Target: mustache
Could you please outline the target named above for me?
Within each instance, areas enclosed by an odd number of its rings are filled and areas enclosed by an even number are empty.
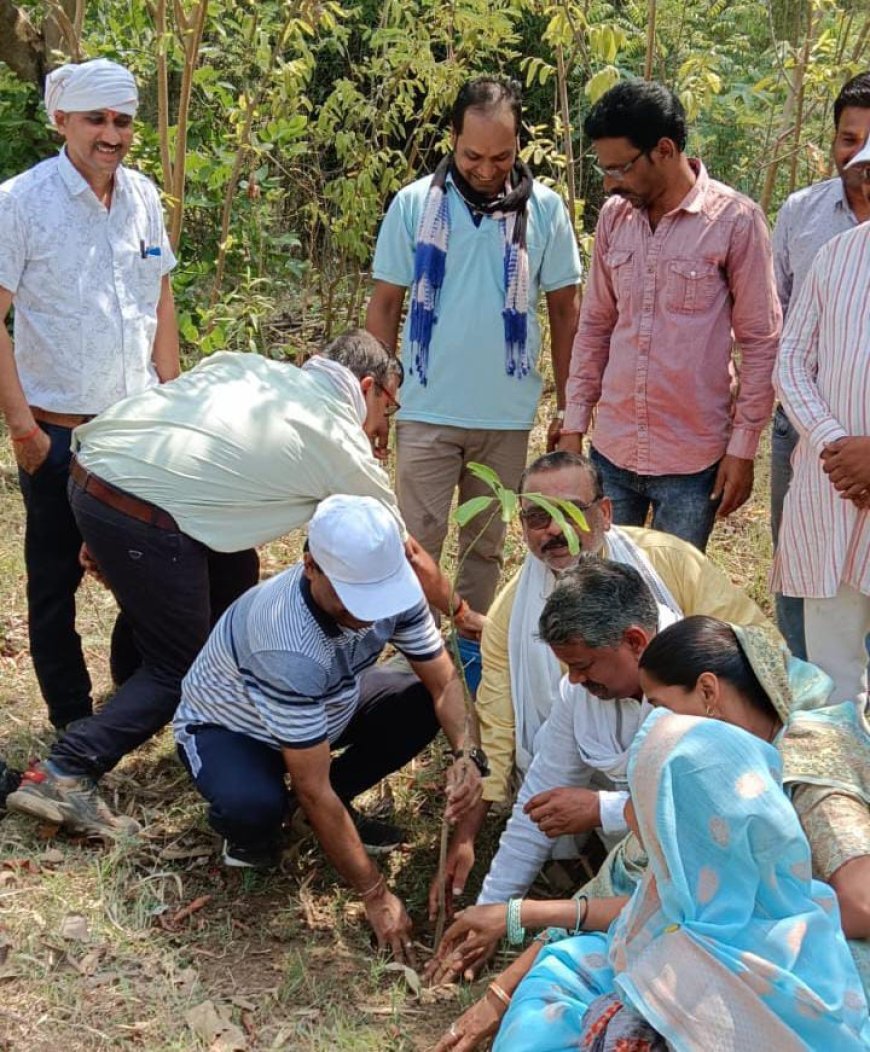
[[[567,541],[564,534],[559,534],[550,540],[543,546],[542,551],[549,551],[554,549],[567,547]]]

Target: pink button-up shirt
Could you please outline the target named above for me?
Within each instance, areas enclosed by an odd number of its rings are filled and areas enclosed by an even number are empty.
[[[611,197],[602,208],[597,225],[593,258],[574,345],[567,389],[565,431],[588,433],[595,407],[594,448],[618,466],[642,475],[691,474],[711,466],[725,454],[752,459],[773,405],[772,375],[781,327],[781,311],[776,292],[768,230],[763,211],[748,198],[709,177],[702,163],[692,160],[697,182],[677,208],[665,215],[652,231],[646,213],[618,197]],[[731,390],[732,331],[740,346],[739,393],[732,411]]]

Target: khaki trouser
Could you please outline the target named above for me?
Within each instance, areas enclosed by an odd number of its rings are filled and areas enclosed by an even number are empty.
[[[469,429],[411,421],[399,421],[397,428],[397,490],[399,506],[409,531],[435,560],[439,560],[448,529],[452,498],[458,485],[460,504],[475,496],[491,494],[489,487],[465,469],[469,461],[483,463],[496,472],[504,486],[516,489],[526,462],[529,431]],[[458,591],[475,610],[486,613],[494,597],[503,563],[503,548],[506,528],[497,511],[482,535],[475,541],[491,512],[487,509],[459,531],[459,557],[473,541],[474,546],[465,560],[458,583]]]

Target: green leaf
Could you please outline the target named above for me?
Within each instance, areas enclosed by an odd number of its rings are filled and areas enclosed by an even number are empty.
[[[570,507],[570,517],[583,531],[588,532],[588,526],[581,512],[568,501],[557,498],[546,497],[539,493],[529,492],[522,493],[523,500],[529,501],[547,511],[563,532],[571,555],[577,555],[580,551],[580,545],[576,531],[569,523],[562,509]],[[576,517],[576,515],[582,519],[582,525]]]
[[[494,497],[478,496],[470,499],[458,507],[454,513],[453,519],[460,527],[464,526],[493,503],[495,499]]]
[[[499,492],[499,497],[501,505],[501,517],[503,522],[508,523],[513,519],[517,511],[518,499],[517,494],[512,490],[504,488]]]
[[[498,475],[492,468],[477,462],[470,462],[466,465],[469,472],[486,483],[496,494],[504,488]]]

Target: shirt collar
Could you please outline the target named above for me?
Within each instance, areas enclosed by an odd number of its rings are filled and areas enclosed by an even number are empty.
[[[674,211],[682,210],[691,213],[699,213],[702,209],[710,180],[706,169],[700,159],[689,157],[688,162],[696,176],[694,184]]]
[[[76,196],[91,188],[89,184],[75,167],[69,159],[65,145],[60,152],[58,160],[58,169],[62,179],[67,189],[71,196]]]
[[[317,605],[313,598],[309,581],[305,574],[303,569],[300,576],[299,587],[302,598],[309,612],[316,622],[326,635],[333,638],[341,635],[341,628],[338,623]]]
[[[838,175],[833,186],[832,199],[834,209],[844,211],[850,218],[855,225],[858,225],[858,220],[848,200],[842,180]]]
[[[87,181],[69,160],[65,144],[58,155],[58,170],[70,196],[77,196],[91,188]],[[119,165],[115,173],[114,180],[113,195],[126,192],[127,178],[123,165]]]

